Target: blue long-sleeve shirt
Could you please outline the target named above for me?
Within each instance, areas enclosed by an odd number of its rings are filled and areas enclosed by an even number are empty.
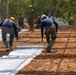
[[[44,27],[46,29],[52,25],[53,24],[57,25],[56,26],[56,33],[58,30],[58,24],[54,19],[50,18],[47,18],[43,20],[40,25],[41,31],[41,35],[43,39],[43,37]]]
[[[15,22],[9,19],[6,19],[1,22],[0,23],[0,27],[4,25],[4,26],[8,26],[9,27],[10,26],[14,28],[14,31],[17,39],[18,39],[18,35],[17,28]]]

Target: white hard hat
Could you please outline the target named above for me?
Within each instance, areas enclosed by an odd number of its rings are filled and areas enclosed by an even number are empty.
[[[41,17],[41,20],[43,20],[47,18],[47,17],[44,13]]]

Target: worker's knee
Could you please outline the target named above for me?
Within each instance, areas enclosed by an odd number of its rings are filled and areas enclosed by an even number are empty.
[[[51,38],[53,39],[51,40],[54,40],[58,37],[55,36]]]

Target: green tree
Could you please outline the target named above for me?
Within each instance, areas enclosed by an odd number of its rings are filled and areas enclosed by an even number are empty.
[[[57,4],[59,0],[9,0],[9,3],[7,2],[8,0],[1,0],[0,4],[1,8],[1,10],[0,10],[2,14],[1,16],[4,18],[12,16],[18,17],[18,14],[21,13],[22,13],[22,14],[26,19],[27,17],[28,11],[27,13],[28,9],[28,7],[31,3],[33,6],[33,8],[35,12],[35,20],[39,14],[40,15],[45,14],[49,16],[49,17],[55,15],[56,17],[60,17],[64,19],[69,22],[70,25],[76,25],[76,20],[75,22],[76,16],[76,0],[61,0],[60,3],[60,5],[59,3],[57,7]],[[57,8],[57,12],[56,10]]]

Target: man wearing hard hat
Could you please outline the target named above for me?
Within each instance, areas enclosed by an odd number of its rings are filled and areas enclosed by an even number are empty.
[[[41,18],[39,15],[37,18],[37,26],[35,27],[40,28]]]
[[[28,16],[28,23],[30,27],[30,30],[28,31],[34,31],[34,11],[32,5],[29,5]]]
[[[46,41],[47,40],[48,45],[46,49],[47,52],[50,52],[51,51],[51,47],[52,47],[54,43],[56,38],[56,34],[58,30],[58,23],[52,18],[48,18],[44,13],[41,17],[41,26],[40,24],[41,30],[41,38],[42,36],[41,40],[43,43],[43,32],[45,28]],[[51,36],[51,41],[50,38],[50,34]]]
[[[6,19],[1,22],[0,23],[0,27],[2,27],[2,39],[6,48],[6,51],[9,51],[12,47],[14,36],[14,34],[15,32],[16,40],[18,40],[18,34],[16,25],[15,20],[15,18],[14,17],[10,17],[10,19]],[[8,43],[7,40],[6,36],[8,32],[10,34],[10,38]],[[9,45],[8,46],[8,44],[9,44]]]

